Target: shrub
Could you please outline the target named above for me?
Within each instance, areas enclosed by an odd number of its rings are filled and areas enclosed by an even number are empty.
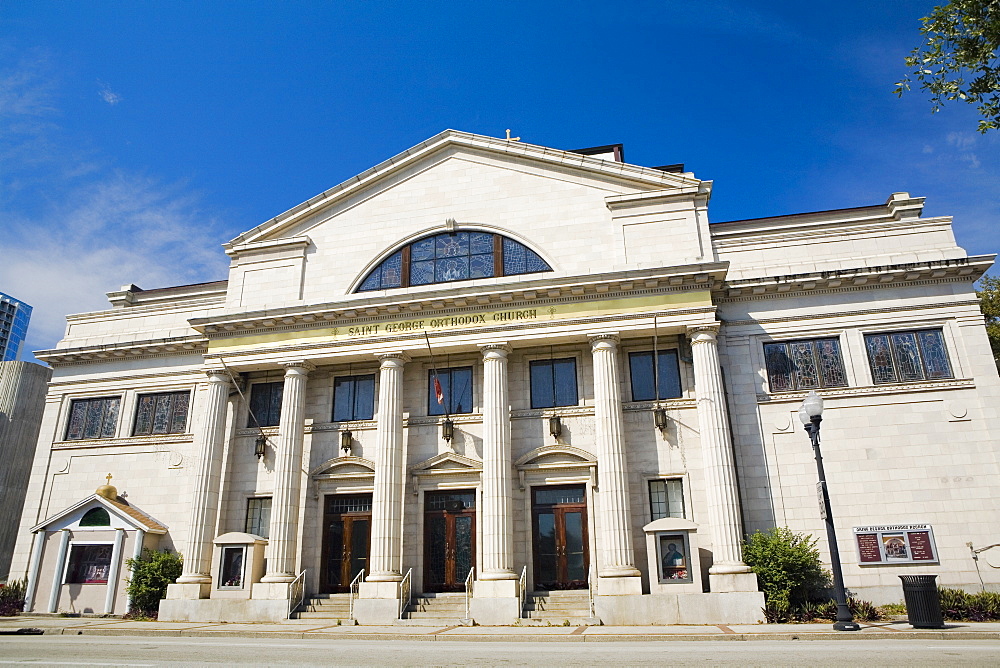
[[[809,535],[796,533],[785,527],[776,527],[766,532],[756,532],[744,542],[744,560],[758,576],[759,586],[764,593],[767,606],[778,616],[787,616],[792,608],[798,608],[813,598],[814,594],[828,586],[829,574],[822,568],[819,553],[815,546],[817,541]]]
[[[6,585],[0,585],[0,616],[15,616],[23,611],[26,588],[26,580],[14,580],[6,583]]]
[[[126,591],[131,602],[132,612],[144,616],[155,617],[158,611],[159,601],[165,597],[167,586],[175,582],[182,572],[182,560],[179,554],[168,551],[155,551],[144,549],[141,558],[127,558],[126,565],[132,572],[132,577],[128,581]]]
[[[981,592],[971,594],[959,589],[939,588],[938,593],[942,611],[944,618],[953,621],[993,621],[1000,620],[1000,593],[994,592]]]

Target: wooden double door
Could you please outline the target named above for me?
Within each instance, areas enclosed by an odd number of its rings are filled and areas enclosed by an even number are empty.
[[[453,491],[425,493],[424,500],[424,590],[428,592],[441,592],[464,591],[466,579],[475,562],[476,549],[475,542],[476,526],[475,522],[476,508],[476,494],[474,490],[457,490]]]
[[[534,570],[534,585],[536,590],[585,589],[588,585],[589,561],[586,494],[585,485],[535,487],[532,491],[532,519]]]
[[[324,528],[322,561],[323,565],[320,585],[321,591],[327,593],[340,593],[349,591],[350,583],[362,569],[367,569],[370,549],[372,494],[360,494],[356,495],[327,495],[324,501]]]

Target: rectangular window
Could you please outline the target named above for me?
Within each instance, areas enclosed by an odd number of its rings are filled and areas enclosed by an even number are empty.
[[[374,414],[375,378],[374,374],[336,377],[334,381],[334,394],[333,417],[334,422],[357,420],[371,420]]]
[[[770,391],[774,392],[846,386],[847,382],[845,370],[841,354],[839,339],[835,338],[806,340],[764,344],[764,353]]]
[[[472,367],[459,367],[461,368],[441,369],[437,370],[437,376],[440,386],[440,403],[434,381],[435,377],[435,370],[429,370],[428,415],[435,415],[471,413],[473,409],[472,381],[473,381]]]
[[[69,422],[66,435],[66,440],[92,439],[99,438],[114,438],[120,403],[120,397],[97,398],[73,400],[71,404]]]
[[[684,583],[693,581],[693,575],[690,569],[690,547],[687,531],[677,533],[657,533],[657,553],[660,563],[659,583]]]
[[[245,547],[223,547],[221,551],[220,560],[220,587],[227,588],[242,588],[243,584],[243,571],[245,551]]]
[[[65,583],[70,584],[98,584],[107,583],[111,563],[113,548],[112,544],[100,544],[98,545],[72,545],[69,557],[69,563]]]
[[[272,499],[271,497],[248,498],[245,526],[245,532],[265,538],[269,538],[269,528]]]
[[[133,435],[167,434],[184,433],[186,426],[190,396],[190,392],[175,392],[141,395],[138,400]]]
[[[681,479],[649,480],[649,490],[651,519],[655,520],[668,517],[679,518],[685,518],[685,513],[683,491],[683,483]]]
[[[247,427],[262,426],[274,426],[279,424],[284,381],[277,382],[257,383],[253,384],[251,389],[250,408],[252,415],[248,416]],[[258,423],[253,422],[255,416]]]
[[[653,355],[652,351],[630,353],[629,357],[632,397],[632,401],[648,401],[658,399],[676,398],[681,396],[680,374],[677,351],[673,350],[657,351],[658,363],[654,380]],[[658,394],[655,389],[656,380],[660,388]]]
[[[941,329],[872,334],[865,334],[865,341],[874,384],[897,383],[954,378]]]
[[[538,360],[530,362],[531,408],[543,408],[578,405],[578,399],[575,357],[566,359]]]

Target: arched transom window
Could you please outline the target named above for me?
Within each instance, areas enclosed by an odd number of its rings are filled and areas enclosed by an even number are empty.
[[[369,291],[473,279],[551,271],[551,267],[536,253],[517,241],[495,234],[483,232],[457,231],[438,234],[420,239],[407,245],[387,258],[364,279],[358,291]]]

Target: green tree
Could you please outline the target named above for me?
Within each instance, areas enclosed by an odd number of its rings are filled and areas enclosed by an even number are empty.
[[[912,71],[895,87],[898,95],[911,88],[914,81],[929,94],[933,112],[938,112],[947,101],[961,100],[977,105],[981,118],[977,129],[982,133],[1000,127],[1000,0],[953,0],[935,8],[923,19],[920,31],[925,40],[904,61]]]
[[[766,532],[755,532],[744,543],[744,561],[757,575],[760,588],[764,593],[767,606],[785,611],[808,602],[817,591],[826,588],[829,583],[829,573],[822,568],[816,540],[811,535],[796,533],[785,527],[775,527]]]
[[[980,307],[985,317],[987,332],[996,364],[1000,369],[1000,278],[989,276],[983,276],[979,283],[977,294],[980,300]]]
[[[179,554],[168,551],[153,551],[144,548],[141,557],[127,559],[126,566],[133,572],[126,589],[133,611],[153,617],[157,614],[160,600],[165,597],[167,586],[174,583],[182,572],[182,560]]]

